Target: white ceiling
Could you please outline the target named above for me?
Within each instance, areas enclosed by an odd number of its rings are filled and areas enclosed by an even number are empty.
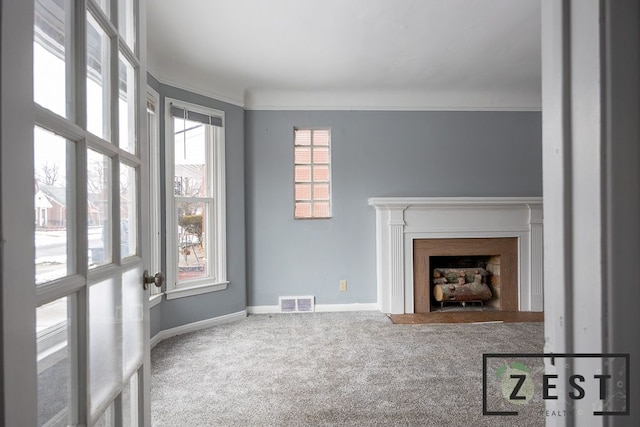
[[[538,110],[541,104],[540,39],[540,0],[147,0],[148,60],[150,72],[162,82],[198,92],[251,109],[301,109],[312,108],[365,109],[449,109]]]

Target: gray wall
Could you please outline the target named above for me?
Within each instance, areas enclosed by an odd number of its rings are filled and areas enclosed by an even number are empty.
[[[160,85],[161,85],[157,79],[152,75],[149,73],[147,73],[147,85],[154,89],[156,92],[160,92]]]
[[[315,295],[317,304],[376,303],[375,232],[375,213],[366,200],[373,196],[542,196],[541,114],[536,112],[397,112],[353,111],[246,111],[247,273],[249,306],[276,304],[280,295]],[[332,137],[333,218],[329,220],[293,220],[293,127],[331,127]],[[338,292],[339,279],[348,280],[348,292]]]
[[[150,337],[152,338],[156,335],[162,330],[161,317],[161,305],[154,306],[150,310]]]
[[[153,79],[150,84],[161,95],[161,111],[164,111],[164,98],[168,97],[225,111],[225,131],[227,227],[227,275],[230,282],[226,290],[189,297],[163,301],[151,310],[151,337],[163,330],[244,310],[246,306],[245,219],[244,127],[244,110],[240,107],[160,83]],[[164,157],[164,114],[160,114],[161,133],[160,138],[162,159]],[[163,269],[166,264],[164,234],[161,242],[163,257]],[[166,212],[166,199],[163,191],[161,200],[162,210]],[[161,171],[163,183],[165,171],[163,167]],[[162,234],[166,229],[163,217]]]

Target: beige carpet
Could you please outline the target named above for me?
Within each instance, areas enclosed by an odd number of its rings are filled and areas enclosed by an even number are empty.
[[[543,402],[536,398],[522,409],[519,417],[482,416],[482,353],[541,352],[543,348],[543,323],[518,323],[393,325],[385,314],[374,312],[334,313],[253,315],[244,320],[172,338],[161,342],[152,352],[152,423],[156,426],[445,426],[544,425]]]

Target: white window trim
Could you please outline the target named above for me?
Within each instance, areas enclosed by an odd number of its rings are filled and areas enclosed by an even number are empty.
[[[161,303],[164,292],[163,292],[159,294],[150,295],[149,298],[149,308],[152,308],[156,306]]]
[[[177,286],[165,292],[167,300],[170,300],[178,298],[198,295],[217,291],[226,290],[228,286],[228,281],[221,282],[217,280],[216,282],[207,284],[189,285]]]
[[[146,95],[146,99],[152,103],[155,107],[155,122],[148,135],[149,143],[149,171],[150,175],[149,184],[149,200],[150,204],[149,221],[149,235],[151,240],[149,266],[149,271],[153,274],[161,269],[161,247],[160,243],[161,235],[161,220],[160,197],[161,193],[160,170],[161,163],[160,154],[160,116],[162,113],[160,110],[160,94],[148,85]],[[151,308],[160,302],[163,290],[154,286],[150,286],[149,296]]]
[[[227,275],[226,214],[225,147],[225,115],[223,111],[171,98],[165,98],[165,162],[166,210],[167,214],[166,229],[166,257],[167,261],[166,272],[166,288],[165,293],[168,300],[207,293],[226,289],[228,285]],[[176,250],[177,242],[176,208],[174,194],[174,179],[172,167],[174,163],[174,146],[173,142],[174,132],[170,111],[171,105],[202,113],[221,117],[223,126],[218,138],[216,138],[212,153],[214,158],[213,171],[213,193],[214,203],[213,222],[215,241],[214,252],[215,256],[212,260],[214,276],[197,281],[178,284],[176,262],[178,254]]]

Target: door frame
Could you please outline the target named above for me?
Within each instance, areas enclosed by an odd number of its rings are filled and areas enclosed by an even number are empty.
[[[37,304],[36,289],[34,285],[35,269],[34,263],[35,251],[33,242],[34,228],[33,221],[24,220],[24,214],[33,212],[33,198],[23,196],[33,192],[33,169],[25,166],[33,162],[33,139],[34,111],[32,74],[24,71],[33,69],[33,27],[34,1],[0,0],[0,23],[1,40],[0,57],[0,201],[0,235],[0,276],[2,327],[0,332],[2,345],[1,353],[2,367],[0,374],[2,381],[1,417],[3,425],[37,425],[37,398],[35,310]]]

